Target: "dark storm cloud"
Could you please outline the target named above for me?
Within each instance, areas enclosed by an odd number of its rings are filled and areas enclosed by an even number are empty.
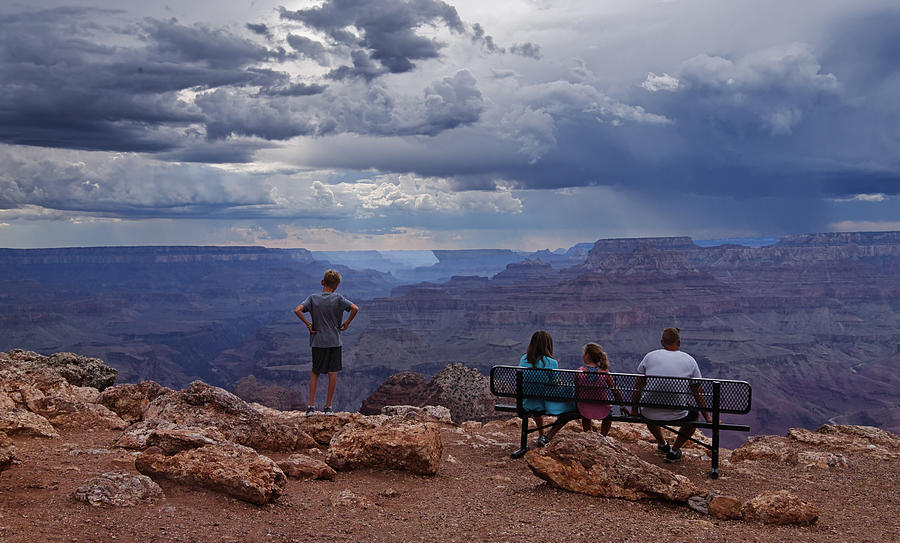
[[[353,65],[343,67],[333,72],[332,78],[341,79],[352,76],[358,76],[370,79],[382,73],[402,73],[410,71],[415,67],[415,61],[437,58],[442,44],[436,40],[419,35],[416,31],[420,26],[442,23],[452,30],[459,33],[464,32],[464,26],[455,8],[440,0],[326,0],[321,6],[293,11],[282,8],[280,12],[283,19],[302,23],[311,29],[322,32],[339,44],[350,48],[353,55]],[[347,31],[351,26],[356,32]]]
[[[253,63],[277,56],[277,52],[224,32],[201,26],[186,26],[173,21],[146,20],[134,28],[124,24],[102,25],[93,21],[115,14],[86,9],[69,8],[3,16],[0,22],[0,141],[15,144],[95,150],[166,152],[186,143],[176,130],[205,120],[198,108],[180,99],[178,94],[181,90],[281,83],[285,76],[247,68]]]
[[[253,24],[255,23],[248,23],[244,26],[249,30],[254,33],[261,36],[270,37],[271,35],[270,31],[267,25],[263,23]]]

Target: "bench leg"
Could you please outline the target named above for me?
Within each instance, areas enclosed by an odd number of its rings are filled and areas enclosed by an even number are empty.
[[[529,449],[527,445],[528,425],[528,418],[524,417],[522,420],[521,433],[520,448],[511,454],[511,459],[517,459],[522,457]]]

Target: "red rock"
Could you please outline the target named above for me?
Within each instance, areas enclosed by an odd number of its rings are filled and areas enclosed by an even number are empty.
[[[216,491],[256,504],[266,504],[280,496],[286,486],[286,475],[270,458],[258,454],[251,448],[230,443],[218,443],[198,448],[182,451],[174,455],[168,456],[162,453],[161,449],[147,450],[136,458],[135,465],[138,471],[156,480],[166,479],[188,486]]]
[[[525,458],[533,473],[537,476],[560,488],[589,495],[634,500],[655,498],[678,502],[687,502],[689,498],[704,493],[686,478],[643,461],[614,440],[592,432],[576,433],[559,434],[549,445],[542,448],[528,451]]]
[[[12,442],[4,432],[0,431],[0,472],[10,468],[17,463],[16,449]]]
[[[290,456],[287,460],[279,461],[278,465],[290,479],[315,479],[334,480],[336,475],[336,471],[323,461],[304,454],[295,454]]]
[[[819,512],[816,508],[785,490],[771,492],[765,492],[758,495],[746,503],[743,507],[742,512],[745,519],[761,521],[767,524],[781,524],[809,525],[817,522]]]
[[[52,438],[59,437],[58,433],[51,423],[44,417],[26,410],[19,408],[0,411],[0,430],[9,435]]]
[[[409,423],[388,418],[368,417],[358,422],[347,424],[331,441],[325,461],[336,470],[345,471],[362,467],[385,469],[391,469],[425,475],[434,475],[439,469],[443,447],[440,432],[436,424],[430,423]]]
[[[124,429],[129,425],[117,415],[104,406],[97,404],[86,403],[76,400],[59,396],[48,397],[44,397],[31,403],[32,411],[46,418],[55,426],[65,428]]]
[[[163,492],[159,485],[147,476],[141,475],[134,475],[118,472],[108,472],[83,482],[75,491],[72,496],[77,500],[85,502],[93,506],[132,506],[143,502],[148,503],[153,503],[164,498]]]
[[[130,423],[142,420],[144,412],[152,401],[159,396],[173,391],[153,381],[144,381],[137,384],[126,384],[114,386],[106,389],[98,396],[97,401],[119,415],[122,419]]]
[[[724,520],[729,520],[740,519],[742,516],[742,508],[743,504],[741,500],[737,498],[728,496],[713,496],[708,505],[708,510],[710,515],[716,518]]]

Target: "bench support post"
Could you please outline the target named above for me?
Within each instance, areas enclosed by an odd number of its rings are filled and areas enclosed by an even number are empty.
[[[523,404],[524,398],[523,389],[523,371],[519,370],[516,373],[516,405],[517,411],[521,419],[521,429],[520,448],[511,454],[511,458],[516,459],[522,457],[528,450],[527,442],[528,426],[528,417],[523,415],[525,412]]]
[[[713,479],[717,479],[719,475],[718,471],[719,457],[720,405],[721,383],[717,380],[712,383],[713,392],[712,421],[712,448],[711,452],[712,470],[709,475]]]

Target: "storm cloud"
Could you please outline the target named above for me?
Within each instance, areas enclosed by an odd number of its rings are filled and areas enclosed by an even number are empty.
[[[449,228],[460,220],[488,228],[525,229],[528,216],[545,201],[585,209],[594,193],[624,209],[655,209],[659,197],[676,201],[685,212],[681,229],[659,221],[653,233],[690,233],[710,222],[725,232],[776,233],[861,224],[889,224],[900,194],[900,66],[899,9],[889,1],[863,0],[853,5],[834,0],[785,6],[771,0],[716,2],[572,2],[567,5],[435,0],[325,0],[294,10],[266,1],[231,22],[179,18],[95,7],[0,8],[0,155],[6,167],[0,178],[0,209],[9,217],[55,220],[63,212],[110,218],[159,218],[336,220],[345,228]],[[648,221],[612,213],[603,215],[616,232],[638,231]],[[556,220],[584,216],[573,210]],[[741,29],[721,23],[742,20]]]

